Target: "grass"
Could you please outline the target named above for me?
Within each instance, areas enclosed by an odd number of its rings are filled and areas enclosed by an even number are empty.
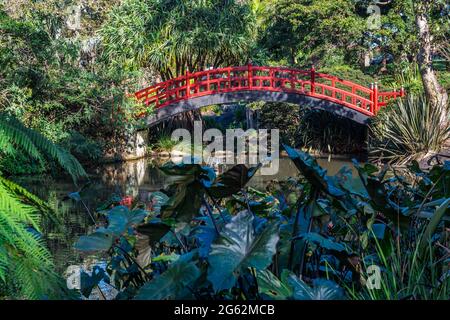
[[[403,239],[402,243],[396,239],[392,239],[385,245],[376,240],[376,257],[371,256],[367,256],[363,270],[366,270],[372,264],[381,267],[379,288],[370,288],[366,286],[362,290],[358,292],[352,288],[347,288],[349,295],[351,299],[378,300],[447,300],[450,293],[450,275],[449,271],[445,272],[446,262],[444,259],[438,259],[435,254],[436,248],[428,247],[425,256],[421,257],[420,250],[420,241],[414,241],[411,243],[406,243]],[[363,273],[366,279],[370,276]],[[392,253],[386,255],[386,250]]]
[[[151,149],[156,151],[159,152],[168,152],[172,151],[177,144],[179,142],[172,140],[171,136],[167,135],[163,135],[158,138],[158,139],[156,143],[150,146]]]

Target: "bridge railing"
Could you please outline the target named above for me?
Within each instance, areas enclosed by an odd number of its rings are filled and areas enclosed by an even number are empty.
[[[358,111],[369,116],[375,115],[381,107],[386,106],[389,101],[405,95],[404,90],[389,92],[379,92],[376,83],[369,88],[334,76],[316,72],[314,68],[307,70],[300,70],[292,68],[268,67],[248,65],[244,66],[214,69],[191,73],[148,87],[135,93],[137,99],[143,101],[145,105],[158,109],[180,101],[196,97],[220,93],[239,91],[262,91],[283,92],[301,94],[334,102]]]

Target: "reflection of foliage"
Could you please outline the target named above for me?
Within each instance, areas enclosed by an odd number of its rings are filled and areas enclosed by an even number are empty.
[[[355,185],[351,170],[343,167],[336,176],[329,176],[309,154],[284,146],[301,175],[301,179],[291,179],[278,187],[272,185],[269,192],[261,192],[244,186],[251,176],[248,170],[234,168],[217,178],[209,168],[191,164],[167,164],[163,170],[176,178],[176,184],[164,191],[169,197],[158,191],[152,201],[155,208],[148,211],[129,211],[116,207],[108,212],[108,226],[80,239],[77,245],[82,250],[92,250],[92,246],[85,240],[110,230],[115,239],[104,246],[111,256],[105,277],[111,279],[120,292],[116,299],[307,299],[398,299],[408,297],[419,299],[446,299],[449,285],[446,277],[445,256],[448,252],[448,238],[444,224],[448,222],[450,163],[435,167],[429,172],[420,171],[416,162],[410,169],[411,181],[395,172],[380,170],[376,166],[354,163],[361,182]],[[365,270],[374,263],[382,268],[381,284],[383,288],[375,293],[364,285],[372,280]],[[136,218],[137,227],[127,223],[130,218]],[[121,212],[117,217],[110,216],[114,211]],[[421,288],[419,283],[428,283],[429,287]]]

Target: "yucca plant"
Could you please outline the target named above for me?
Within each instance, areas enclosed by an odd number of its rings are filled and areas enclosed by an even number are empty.
[[[50,298],[55,297],[59,289],[59,278],[53,270],[53,264],[50,253],[45,246],[39,231],[40,220],[43,214],[52,214],[51,210],[47,204],[23,188],[4,177],[0,174],[0,290],[0,294],[15,298]],[[3,154],[13,155],[22,152],[37,161],[54,160],[71,175],[74,181],[86,175],[82,166],[72,155],[37,132],[24,126],[20,121],[9,115],[2,113],[0,117],[0,149]]]
[[[443,124],[441,120],[441,110],[432,106],[424,95],[410,95],[404,100],[398,100],[394,103],[386,108],[381,110],[370,126],[370,132],[371,148],[370,157],[374,160],[380,160],[387,161],[391,163],[404,164],[415,159],[422,159],[429,155],[440,151],[448,142],[450,138],[450,122]]]

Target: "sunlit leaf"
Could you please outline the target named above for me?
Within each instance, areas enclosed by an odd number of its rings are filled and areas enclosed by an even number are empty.
[[[211,247],[211,252],[209,256],[208,280],[212,283],[215,291],[231,288],[235,283],[236,279],[236,275],[240,273],[242,269],[251,267],[262,270],[272,263],[272,257],[276,251],[276,245],[279,239],[278,231],[279,227],[279,222],[270,222],[258,235],[255,231],[253,215],[247,211],[243,211],[232,218],[231,222],[226,225],[221,231],[221,235]]]

